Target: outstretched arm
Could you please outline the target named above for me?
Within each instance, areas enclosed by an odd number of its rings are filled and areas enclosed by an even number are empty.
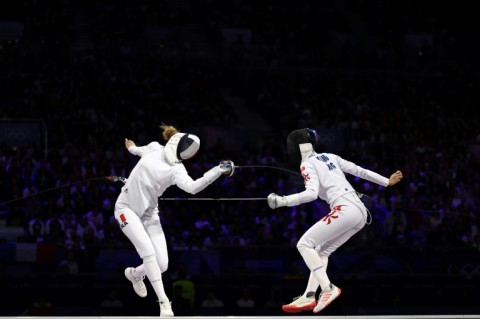
[[[285,196],[278,195],[274,193],[269,194],[267,198],[267,202],[270,208],[274,209],[275,208],[285,206],[295,206],[315,200],[318,198],[318,191],[320,186],[319,177],[316,169],[308,163],[304,163],[302,169],[302,174],[304,178],[305,190],[301,192]]]
[[[233,162],[229,160],[225,160],[220,162],[220,164],[214,167],[208,171],[204,173],[203,177],[193,180],[188,174],[183,166],[178,170],[174,176],[174,182],[178,187],[186,192],[191,194],[195,194],[201,191],[216,180],[222,175],[228,176],[232,176],[234,171],[235,167]]]

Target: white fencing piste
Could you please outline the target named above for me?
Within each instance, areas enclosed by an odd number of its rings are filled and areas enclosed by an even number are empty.
[[[367,315],[363,316],[318,316],[318,318],[325,319],[472,319],[480,318],[480,314],[470,315],[465,315],[459,314],[457,315],[385,315],[371,316]],[[312,316],[291,316],[287,314],[281,317],[277,316],[193,316],[185,317],[177,316],[172,318],[183,319],[276,319],[285,317],[289,317],[297,319],[312,319]],[[68,319],[158,319],[158,316],[131,316],[127,317],[115,316],[86,316],[70,317],[69,315]],[[2,317],[2,319],[26,319],[39,318],[43,319],[48,318],[60,318],[64,319],[66,317],[44,317],[27,316],[23,317],[19,316],[17,317]]]

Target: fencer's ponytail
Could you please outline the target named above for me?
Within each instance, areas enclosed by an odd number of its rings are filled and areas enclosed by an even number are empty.
[[[175,134],[180,132],[173,126],[169,125],[163,124],[159,127],[163,130],[162,135],[165,140],[166,141],[167,141]]]

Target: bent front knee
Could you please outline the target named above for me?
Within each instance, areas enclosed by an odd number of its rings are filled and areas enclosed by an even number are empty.
[[[296,248],[298,249],[296,250],[307,249],[315,249],[315,245],[312,243],[310,243],[307,241],[300,239],[297,243]]]

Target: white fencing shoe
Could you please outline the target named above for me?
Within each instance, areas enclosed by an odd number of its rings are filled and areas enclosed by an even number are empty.
[[[324,309],[327,306],[341,294],[341,289],[340,289],[332,284],[330,284],[330,290],[322,291],[319,296],[316,307],[313,309],[313,313],[317,313]]]
[[[160,317],[174,317],[174,314],[172,310],[171,303],[171,302],[167,300],[165,301],[159,301],[160,309]]]
[[[143,281],[145,277],[145,276],[138,278],[136,278],[133,274],[134,268],[130,267],[129,267],[125,269],[124,273],[126,278],[132,283],[134,291],[135,291],[138,296],[142,297],[146,297],[147,295],[147,289]]]
[[[309,297],[304,297],[303,295],[295,298],[294,299],[290,304],[284,305],[283,304],[282,309],[284,312],[291,313],[298,313],[302,311],[308,311],[313,310],[316,305],[315,295],[313,293],[313,296]]]

